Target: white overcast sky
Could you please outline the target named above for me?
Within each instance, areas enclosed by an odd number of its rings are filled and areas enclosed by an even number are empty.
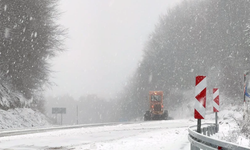
[[[159,19],[159,15],[167,13],[167,9],[172,7],[181,0],[61,0],[59,10],[63,12],[60,18],[59,23],[68,29],[68,38],[65,42],[66,51],[60,54],[52,60],[52,69],[54,72],[52,75],[52,81],[57,85],[46,91],[47,95],[57,96],[58,95],[70,94],[77,99],[81,96],[89,94],[97,94],[98,96],[107,98],[114,97],[117,93],[121,91],[125,84],[135,71],[139,62],[142,58],[143,52],[143,47],[151,32],[153,32],[155,25]]]

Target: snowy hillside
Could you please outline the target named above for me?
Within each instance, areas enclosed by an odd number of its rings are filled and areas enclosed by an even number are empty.
[[[230,142],[235,143],[242,146],[246,146],[248,147],[250,146],[250,142],[249,137],[247,137],[249,133],[249,131],[243,129],[248,128],[249,128],[249,124],[246,124],[243,119],[243,114],[244,114],[242,105],[231,105],[224,108],[227,108],[218,113],[219,121],[218,119],[219,125],[219,132],[213,136],[213,138],[218,139],[224,140]],[[207,117],[214,120],[214,114],[211,114]]]
[[[15,91],[6,81],[2,79],[2,81],[0,84],[0,129],[21,128],[37,127],[41,126],[45,126],[49,125],[49,124],[46,118],[43,114],[38,111],[35,111],[31,109],[25,107],[29,107],[33,100],[32,98],[28,100],[28,99],[24,98],[20,93]]]
[[[218,114],[219,132],[217,134],[213,135],[213,138],[223,140],[234,143],[244,146],[250,146],[250,140],[248,136],[250,132],[250,124],[243,120],[244,108],[244,104],[242,99],[234,99],[226,97],[225,95],[221,93],[220,96],[220,112],[218,112]],[[170,111],[170,115],[174,117],[175,120],[182,119],[184,118],[188,120],[186,121],[192,121],[195,125],[197,121],[198,120],[194,119],[194,106],[193,93],[194,89],[189,91],[183,92],[185,96],[186,100],[186,103],[184,103],[177,108],[173,110]],[[206,115],[204,120],[202,120],[202,123],[215,123],[215,115],[212,111],[212,105],[211,101],[212,101],[211,95],[208,94],[207,104],[206,111]]]
[[[40,127],[49,126],[50,124],[47,120],[45,116],[41,113],[37,111],[35,111],[29,108],[18,108],[14,109],[10,109],[6,111],[4,110],[0,110],[0,129],[21,128]]]

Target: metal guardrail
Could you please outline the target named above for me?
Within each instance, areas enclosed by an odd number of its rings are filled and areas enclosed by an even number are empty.
[[[200,133],[196,132],[196,130],[197,126],[192,126],[188,128],[188,132],[189,132],[188,138],[190,142],[191,147],[189,148],[192,150],[197,150],[201,149],[206,150],[250,150],[250,148],[248,147],[240,146],[236,144],[229,142],[224,141],[216,139],[214,139],[208,136],[215,134],[217,132],[216,129],[216,125],[211,123],[211,124],[206,123],[208,124],[202,124],[202,133]]]
[[[4,137],[8,136],[19,135],[29,134],[45,132],[59,130],[70,129],[83,128],[90,127],[94,127],[110,125],[117,125],[122,124],[117,122],[112,122],[110,123],[106,123],[90,124],[73,125],[69,126],[57,126],[42,128],[38,128],[40,127],[36,128],[22,129],[4,130],[0,131],[0,137]],[[123,123],[124,124],[129,124],[132,122],[126,122],[128,123]]]
[[[28,128],[10,129],[6,129],[0,130],[0,138],[3,137],[17,135],[31,134],[36,133],[47,132],[59,130],[72,129],[82,128],[93,127],[109,126],[113,126],[123,124],[123,125],[128,124],[132,124],[136,122],[130,121],[132,122],[115,122],[103,123],[87,124],[71,125],[63,126],[59,126],[41,127],[36,127]],[[142,122],[138,122],[136,123],[141,123]]]

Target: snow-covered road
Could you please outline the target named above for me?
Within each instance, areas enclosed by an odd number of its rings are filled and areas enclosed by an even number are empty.
[[[33,134],[23,135],[4,137],[0,138],[0,149],[32,150],[42,149],[53,150],[51,149],[74,150],[82,149],[85,150],[126,150],[130,149],[137,150],[162,150],[160,149],[169,150],[189,150],[189,142],[187,137],[188,133],[187,129],[189,125],[193,125],[196,123],[188,120],[168,120],[166,121],[155,121],[145,122],[130,124],[124,124],[109,126],[92,127],[73,129],[54,131],[43,133],[37,133]]]

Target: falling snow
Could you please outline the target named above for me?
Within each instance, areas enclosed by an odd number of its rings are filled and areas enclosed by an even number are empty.
[[[5,38],[9,38],[10,36],[10,28],[5,28],[4,38],[5,36]]]

